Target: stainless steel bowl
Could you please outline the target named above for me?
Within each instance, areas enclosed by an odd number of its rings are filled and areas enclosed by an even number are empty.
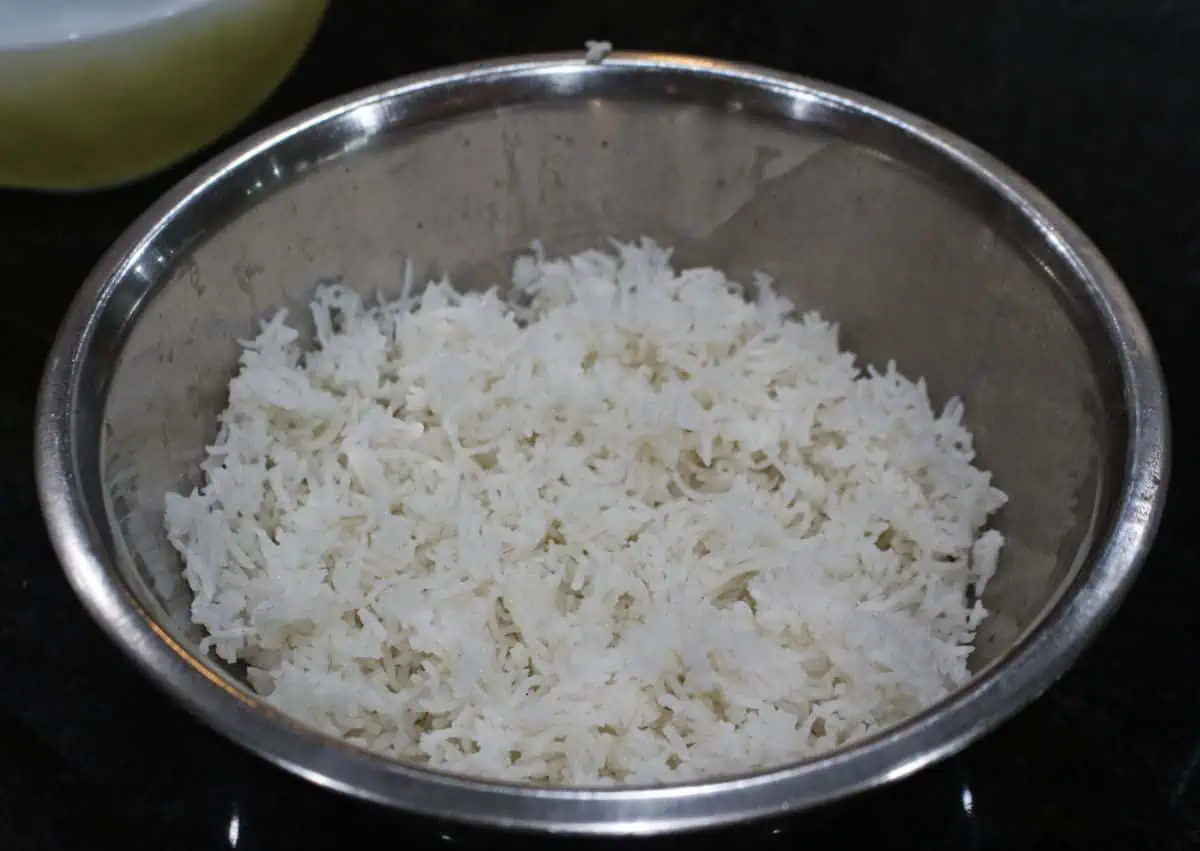
[[[202,168],[149,210],[99,263],[70,310],[49,360],[38,410],[37,461],[41,502],[57,553],[82,601],[112,638],[185,707],[232,739],[316,783],[387,805],[475,822],[579,833],[640,834],[701,827],[808,808],[911,773],[961,748],[1031,701],[1061,675],[1119,605],[1151,543],[1165,494],[1169,434],[1163,383],[1148,334],[1123,286],[1084,235],[1029,184],[987,155],[918,118],[851,93],[783,74],[681,56],[619,54],[596,66],[563,55],[480,64],[399,80],[317,108],[250,139]],[[661,788],[553,789],[484,782],[378,758],[325,737],[275,713],[250,691],[239,673],[200,653],[176,559],[160,531],[163,494],[197,483],[197,460],[212,435],[238,345],[275,307],[301,307],[317,282],[331,277],[365,291],[396,289],[406,257],[471,284],[502,278],[513,255],[537,237],[554,253],[594,246],[603,236],[636,237],[646,233],[675,246],[680,262],[713,264],[741,276],[759,268],[791,284],[791,298],[842,322],[846,343],[870,362],[895,358],[906,373],[926,376],[935,402],[962,393],[982,461],[1012,498],[998,522],[1011,541],[985,602],[992,611],[974,656],[975,680],[912,721],[817,759],[757,774]]]

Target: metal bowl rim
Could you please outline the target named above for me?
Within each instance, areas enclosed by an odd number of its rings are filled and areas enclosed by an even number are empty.
[[[1068,668],[1120,604],[1150,547],[1165,501],[1170,442],[1165,387],[1150,337],[1126,289],[1081,230],[1026,180],[978,148],[933,124],[873,98],[798,76],[752,66],[679,55],[617,52],[598,65],[585,65],[578,54],[549,54],[473,63],[400,78],[329,101],[275,124],[213,158],[174,187],[132,224],[95,266],[70,307],[47,361],[37,405],[35,451],[38,494],[53,546],[76,593],[103,630],[169,694],[200,719],[244,747],[317,784],[392,807],[481,824],[579,834],[654,834],[736,822],[820,805],[905,776],[958,751],[1035,699]],[[231,172],[284,142],[371,103],[398,100],[445,85],[541,74],[606,73],[611,70],[651,74],[658,70],[714,77],[743,87],[801,96],[887,124],[949,160],[998,193],[1072,262],[1090,309],[1096,312],[1120,365],[1129,437],[1114,524],[1093,547],[1091,572],[1004,660],[933,708],[869,739],[807,762],[738,777],[655,788],[544,788],[464,778],[380,758],[299,726],[236,687],[172,638],[145,610],[107,564],[102,540],[82,493],[75,432],[75,410],[81,366],[88,354],[95,326],[119,280],[168,223]]]

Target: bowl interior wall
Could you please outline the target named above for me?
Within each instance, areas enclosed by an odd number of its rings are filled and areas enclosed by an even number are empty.
[[[103,424],[95,424],[104,479],[88,488],[116,522],[108,544],[138,599],[189,644],[201,638],[187,618],[190,595],[161,529],[163,494],[199,484],[197,465],[214,432],[242,339],[282,306],[298,321],[307,320],[306,302],[318,282],[334,280],[363,293],[398,293],[404,263],[411,258],[423,279],[447,272],[458,285],[485,286],[506,281],[512,259],[537,238],[551,255],[603,245],[605,237],[631,239],[646,235],[674,247],[680,265],[713,265],[745,281],[755,269],[768,273],[801,310],[814,309],[841,324],[843,343],[872,365],[894,360],[905,375],[926,377],[935,406],[961,395],[982,464],[1011,498],[997,522],[1010,541],[984,602],[991,611],[972,661],[977,669],[1000,657],[1075,578],[1091,535],[1106,524],[1125,448],[1118,373],[1098,355],[1087,316],[1058,283],[1070,270],[1051,245],[1004,201],[906,138],[815,101],[804,115],[778,115],[736,92],[691,99],[669,80],[632,98],[578,93],[537,103],[461,100],[433,107],[420,123],[380,101],[334,119],[318,141],[300,137],[280,147],[277,160],[239,175],[240,190],[213,194],[190,217],[171,222],[125,273],[154,280],[151,298],[129,306],[113,336],[123,347],[114,373],[93,376],[94,393],[108,393]],[[364,134],[381,125],[391,129],[363,145]]]

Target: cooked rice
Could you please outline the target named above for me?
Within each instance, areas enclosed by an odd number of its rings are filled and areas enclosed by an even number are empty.
[[[245,346],[200,489],[166,499],[166,525],[195,595],[192,616],[221,660],[247,662],[251,684],[280,709],[335,737],[392,756],[473,775],[556,784],[668,782],[801,760],[909,717],[966,682],[972,642],[985,610],[977,599],[994,571],[1003,538],[984,523],[1006,500],[977,467],[957,399],[934,414],[923,382],[860,367],[838,346],[837,328],[813,313],[797,318],[765,277],[744,290],[715,269],[672,270],[667,251],[645,240],[556,260],[536,252],[517,261],[509,294],[456,292],[446,280],[376,305],[337,285],[320,288],[311,305],[316,340],[306,346],[281,311]]]

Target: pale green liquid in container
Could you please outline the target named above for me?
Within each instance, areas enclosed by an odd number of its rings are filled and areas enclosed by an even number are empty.
[[[167,17],[66,41],[21,44],[0,49],[0,185],[53,189],[81,189],[121,183],[169,165],[220,136],[251,112],[288,73],[311,39],[326,6],[325,0],[230,0],[199,5]]]

